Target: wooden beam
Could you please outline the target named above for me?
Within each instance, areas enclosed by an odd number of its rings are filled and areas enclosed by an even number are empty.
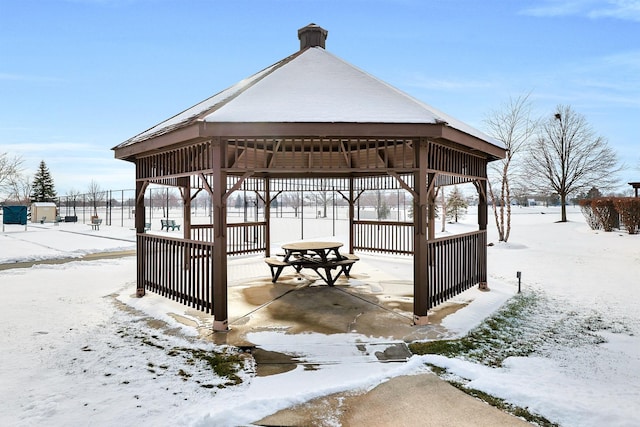
[[[138,182],[136,182],[136,203],[139,204],[142,200],[143,202],[145,191],[149,184],[149,180],[142,180],[144,181],[139,181],[140,185],[141,186],[138,186]]]
[[[192,202],[203,189],[202,188],[198,188],[196,192],[191,196],[191,200]]]
[[[240,188],[246,179],[254,175],[254,173],[252,172],[247,172],[226,192],[225,193],[223,197],[224,197],[225,204],[227,199],[234,191],[235,191]]]
[[[410,193],[412,197],[416,198],[418,195],[414,190],[413,188],[406,184],[400,175],[393,171],[389,171],[388,174],[396,179],[396,180],[400,185],[403,189]]]

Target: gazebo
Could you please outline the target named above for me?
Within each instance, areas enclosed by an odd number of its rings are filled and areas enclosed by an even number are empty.
[[[429,309],[473,286],[486,287],[487,163],[505,156],[503,145],[477,130],[417,100],[324,50],[327,31],[313,23],[297,31],[301,50],[250,77],[114,147],[115,157],[136,164],[137,295],[141,297],[149,290],[214,315],[214,331],[228,330],[227,257],[237,254],[262,253],[269,257],[271,204],[280,193],[303,188],[336,190],[349,206],[349,252],[364,251],[412,255],[414,260],[414,325],[426,324]],[[473,182],[478,194],[478,231],[443,238],[435,237],[435,202],[437,189],[443,186]],[[181,239],[145,233],[145,192],[151,183],[180,188],[184,221]],[[413,216],[410,222],[361,221],[353,214],[358,198],[365,190],[382,189],[403,189],[411,195]],[[236,191],[253,191],[264,204],[264,219],[250,222],[227,223],[227,202]],[[191,201],[203,190],[211,196],[212,220],[207,224],[192,224]],[[246,234],[254,236],[247,244]]]

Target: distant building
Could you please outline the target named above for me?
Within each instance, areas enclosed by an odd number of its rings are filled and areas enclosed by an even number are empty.
[[[55,222],[57,214],[57,207],[55,203],[51,202],[35,202],[31,204],[31,222],[35,223],[40,222]]]

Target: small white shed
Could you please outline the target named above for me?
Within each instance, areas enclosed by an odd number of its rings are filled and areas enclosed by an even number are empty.
[[[31,206],[31,222],[35,223],[40,222],[55,222],[57,214],[57,208],[54,202],[34,202]]]

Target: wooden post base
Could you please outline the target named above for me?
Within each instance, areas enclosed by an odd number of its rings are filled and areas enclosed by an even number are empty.
[[[420,326],[427,325],[428,323],[428,316],[422,316],[414,315],[413,318],[413,324],[416,326]]]
[[[228,325],[228,320],[214,320],[213,325],[213,330],[217,332],[225,332],[229,330]]]
[[[136,297],[140,298],[144,296],[145,294],[145,289],[143,288],[137,288],[136,291]]]
[[[490,290],[488,286],[487,282],[480,282],[478,286],[478,289],[482,291],[490,291]]]

